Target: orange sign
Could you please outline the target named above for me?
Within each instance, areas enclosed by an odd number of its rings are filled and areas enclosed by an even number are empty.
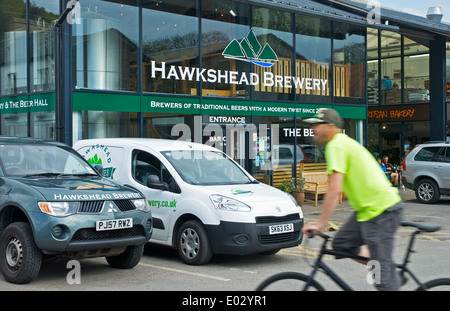
[[[418,104],[414,105],[404,105],[386,106],[368,107],[368,119],[370,122],[409,121],[422,121],[430,119],[429,104]]]

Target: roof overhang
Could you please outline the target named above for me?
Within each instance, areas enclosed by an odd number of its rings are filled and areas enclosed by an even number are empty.
[[[358,25],[363,27],[367,27],[398,32],[399,30],[399,26],[381,23],[370,23],[367,17],[367,11],[356,8],[353,10],[345,10],[332,6],[323,3],[323,1],[303,0],[285,0],[281,1],[275,0],[236,0],[236,2],[246,3],[257,6],[286,11],[294,13],[298,13],[310,16],[316,17]]]

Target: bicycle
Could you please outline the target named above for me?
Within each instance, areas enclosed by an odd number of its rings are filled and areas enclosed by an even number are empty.
[[[331,237],[325,233],[311,232],[316,236],[321,236],[324,240],[318,256],[313,266],[313,269],[309,275],[296,272],[284,272],[273,275],[262,282],[256,289],[256,291],[267,290],[272,290],[268,287],[275,284],[275,283],[288,280],[293,280],[303,286],[298,288],[304,291],[311,290],[325,291],[325,289],[319,282],[314,279],[318,271],[321,270],[341,288],[348,291],[353,290],[350,286],[329,267],[323,263],[322,259],[324,255],[330,255],[354,259],[367,262],[371,259],[345,252],[333,250],[327,247],[329,241]],[[416,236],[424,232],[434,232],[440,229],[440,225],[426,224],[421,224],[410,222],[402,222],[401,226],[414,227],[415,229],[412,233],[408,244],[408,248],[402,264],[396,264],[397,268],[400,269],[401,278],[406,282],[406,275],[410,276],[418,286],[417,291],[423,291],[445,286],[449,286],[446,290],[450,289],[450,278],[439,278],[422,283],[412,271],[407,266],[411,253],[415,252],[413,247]],[[287,290],[284,285],[281,290]],[[439,289],[444,290],[444,288]]]

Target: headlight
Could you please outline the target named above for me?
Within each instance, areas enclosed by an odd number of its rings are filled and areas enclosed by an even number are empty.
[[[247,205],[237,200],[220,195],[214,194],[209,196],[215,208],[220,210],[237,211],[244,212],[248,212],[252,209]]]
[[[135,200],[131,200],[134,205],[137,208],[135,209],[141,211],[146,212],[150,211],[150,207],[147,201],[148,200],[142,199],[133,199]]]
[[[47,214],[55,216],[67,216],[76,213],[78,209],[79,203],[77,202],[38,202],[38,205],[41,211]]]
[[[286,194],[292,201],[296,207],[298,207],[300,214],[300,218],[303,218],[303,214],[301,206],[299,205],[297,201],[292,195],[288,194]]]
[[[294,195],[288,194],[287,193],[288,196],[294,204],[296,206],[300,206],[297,201],[293,196]]]

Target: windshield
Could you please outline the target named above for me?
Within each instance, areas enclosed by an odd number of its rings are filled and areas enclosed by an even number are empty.
[[[55,175],[76,175],[93,174],[97,175],[85,160],[70,148],[65,148],[53,145],[9,144],[0,145],[0,158],[3,172],[7,175],[12,176],[20,176],[22,177],[38,175],[44,175],[48,176]]]
[[[209,151],[167,151],[162,153],[174,167],[183,180],[190,184],[197,185],[214,185],[237,184],[242,184],[251,183],[252,181],[248,176],[236,163],[221,152]]]

